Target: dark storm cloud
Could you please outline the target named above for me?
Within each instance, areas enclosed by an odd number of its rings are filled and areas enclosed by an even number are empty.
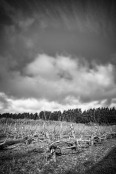
[[[13,57],[18,57],[18,59],[24,59],[21,57],[33,57],[33,54],[43,52],[54,55],[58,52],[68,52],[74,55],[80,55],[92,59],[94,58],[104,62],[108,61],[109,57],[115,52],[116,39],[116,23],[115,19],[116,15],[115,8],[115,1],[83,1],[70,1],[72,0],[64,1],[60,0],[56,1],[51,0],[47,1],[29,1],[25,0],[20,2],[14,1],[2,0],[1,3],[2,14],[1,19],[2,21],[6,21],[6,24],[4,30],[4,39],[0,42],[4,43],[4,48],[2,47],[1,51],[6,52],[6,48],[12,55],[14,53]],[[9,18],[6,20],[5,15]],[[10,21],[11,25],[7,22]],[[14,50],[11,49],[14,48]]]

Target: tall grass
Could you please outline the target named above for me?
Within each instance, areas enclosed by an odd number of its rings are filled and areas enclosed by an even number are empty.
[[[1,119],[0,120],[0,132],[5,134],[10,138],[12,137],[17,139],[18,138],[22,138],[26,136],[32,136],[41,134],[43,132],[47,132],[52,135],[55,134],[60,136],[69,135],[70,133],[70,127],[71,123],[67,122],[55,121],[49,121],[37,120],[19,119],[11,119],[3,118]],[[78,124],[74,123],[72,124],[77,138],[78,138],[89,135],[91,136],[94,135],[99,135],[104,134],[111,133],[116,131],[116,127],[115,125],[111,126],[102,126],[96,125],[98,126],[92,125],[94,126],[90,126],[83,124]]]

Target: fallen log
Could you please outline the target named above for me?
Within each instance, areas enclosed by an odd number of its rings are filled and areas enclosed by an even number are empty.
[[[6,149],[10,146],[20,143],[25,143],[28,138],[26,136],[25,138],[16,140],[7,140],[4,142],[0,144],[0,150],[2,150]]]

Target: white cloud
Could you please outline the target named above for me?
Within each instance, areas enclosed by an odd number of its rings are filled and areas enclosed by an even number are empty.
[[[52,77],[55,70],[55,69],[54,65],[55,61],[53,57],[47,56],[44,54],[40,55],[38,55],[38,57],[31,63],[26,67],[25,72],[30,75],[36,76],[36,77],[38,76],[46,78],[50,78]]]
[[[115,107],[116,109],[116,98],[112,98],[111,102],[110,107]]]
[[[67,103],[61,104],[57,102],[53,101],[51,102],[45,99],[41,99],[29,98],[16,99],[12,97],[9,97],[3,93],[0,93],[0,107],[1,113],[9,112],[10,113],[19,113],[28,112],[33,113],[43,111],[54,111],[59,110],[61,111],[71,109],[81,108],[82,110],[83,111],[92,108],[104,107],[104,105],[106,101],[106,98],[105,100],[88,102],[89,103],[80,103],[82,102],[78,99],[73,98],[75,97],[70,97],[70,96],[66,98]],[[111,107],[115,106],[115,103],[112,103],[108,106]],[[7,108],[4,107],[4,101],[7,103]],[[4,100],[1,100],[1,96],[4,99]],[[114,98],[113,101],[116,101],[116,98]],[[68,100],[70,101],[68,104]]]
[[[38,86],[38,90],[39,89],[43,88],[43,93],[47,93],[44,90],[47,90],[49,94],[47,95],[48,99],[53,94],[54,96],[61,95],[61,99],[63,95],[63,97],[67,97],[67,95],[71,95],[77,97],[85,96],[86,97],[90,96],[94,98],[94,96],[101,96],[107,95],[109,91],[110,92],[115,89],[114,76],[114,68],[112,64],[100,65],[94,64],[94,66],[90,69],[88,65],[88,63],[82,64],[79,60],[78,58],[73,58],[70,56],[64,57],[66,56],[60,55],[55,56],[57,57],[52,57],[45,54],[42,54],[37,57],[34,61],[27,65],[27,66],[24,71],[28,77],[28,75],[32,75],[32,81],[35,82],[36,80],[36,85]],[[38,91],[39,94],[39,90]]]
[[[76,108],[77,106],[72,103],[71,105],[69,104],[65,104],[63,105],[57,102],[52,101],[52,102],[49,101],[45,99],[41,99],[29,98],[16,99],[12,97],[9,97],[3,93],[0,93],[0,97],[1,95],[3,99],[4,98],[4,101],[1,101],[0,102],[0,108],[2,112],[18,113],[21,112],[19,113],[26,112],[33,112],[31,113],[39,112],[43,110],[43,111],[46,110],[52,111],[61,110],[61,111],[72,108]],[[8,105],[8,107],[6,108],[2,107],[4,106],[4,102],[5,101]]]

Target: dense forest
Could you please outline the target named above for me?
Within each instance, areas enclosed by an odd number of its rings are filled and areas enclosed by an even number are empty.
[[[64,110],[63,112],[59,111],[53,111],[55,112],[47,111],[42,111],[38,114],[39,113],[20,113],[16,114],[10,113],[6,113],[0,114],[0,118],[6,117],[5,118],[22,119],[26,119],[24,118],[37,120],[39,119],[48,120],[59,121],[63,121],[79,123],[89,124],[93,123],[102,124],[116,124],[116,110],[113,106],[113,108],[108,108],[108,107],[106,108],[96,108],[83,111],[79,108],[75,109]]]

